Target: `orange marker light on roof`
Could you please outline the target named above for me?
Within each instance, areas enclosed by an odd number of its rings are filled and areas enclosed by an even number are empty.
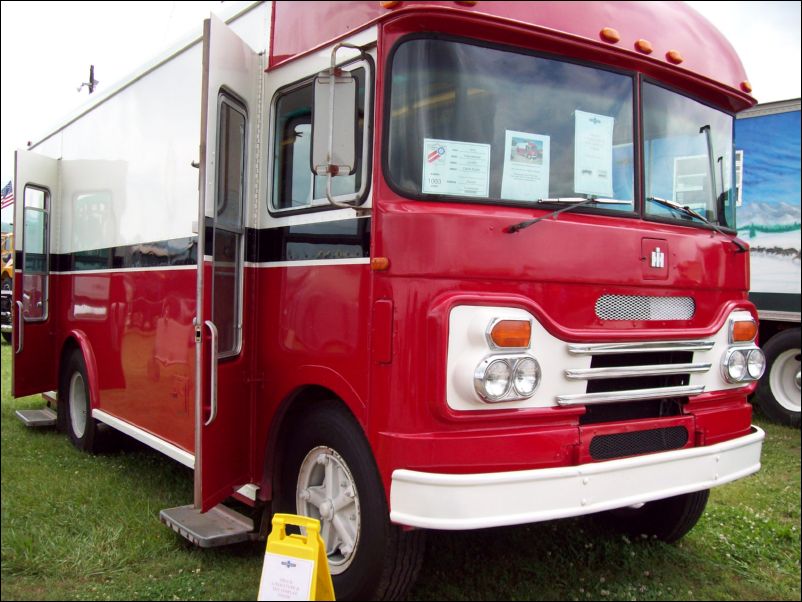
[[[382,1],[378,3],[380,4],[381,8],[390,9],[395,7],[400,4],[400,1]]]
[[[753,89],[751,84],[748,80],[744,80],[746,81],[741,82],[740,86],[743,91],[747,93],[751,93]]]
[[[467,6],[473,6],[477,4],[477,0],[455,0],[455,4]]]
[[[666,54],[666,59],[673,64],[681,64],[684,60],[684,59],[678,50],[669,50]]]
[[[604,27],[600,32],[600,38],[604,41],[611,43],[615,43],[619,42],[621,38],[619,33],[616,29],[609,27]]]
[[[501,320],[494,324],[489,334],[490,339],[494,345],[500,348],[528,348],[531,337],[531,323],[527,320]]]
[[[653,52],[653,48],[650,42],[644,39],[638,39],[635,43],[635,49],[640,52],[646,54],[650,54]]]

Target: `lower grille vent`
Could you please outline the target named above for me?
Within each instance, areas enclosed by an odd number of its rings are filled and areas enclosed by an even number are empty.
[[[640,431],[636,432],[597,436],[592,439],[589,450],[592,458],[596,460],[603,460],[683,448],[688,443],[688,430],[682,426],[671,427]]]

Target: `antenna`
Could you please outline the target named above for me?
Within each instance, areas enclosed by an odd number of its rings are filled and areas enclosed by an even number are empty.
[[[90,65],[89,82],[85,82],[81,84],[81,86],[76,90],[80,93],[84,86],[88,87],[89,91],[89,94],[93,93],[96,86],[100,82],[94,78],[94,65]]]

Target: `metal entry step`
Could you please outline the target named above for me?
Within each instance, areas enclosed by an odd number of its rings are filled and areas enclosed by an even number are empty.
[[[46,408],[35,410],[17,410],[16,415],[23,423],[26,427],[33,428],[39,428],[52,427],[56,426],[57,420],[57,414],[52,408]]]
[[[249,518],[223,505],[219,504],[207,512],[202,513],[192,505],[183,506],[161,510],[160,515],[160,520],[189,541],[202,548],[209,548],[247,541],[251,538],[251,534],[255,535],[253,521]]]

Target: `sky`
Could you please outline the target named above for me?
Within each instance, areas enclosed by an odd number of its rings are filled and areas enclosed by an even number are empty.
[[[99,91],[124,78],[147,60],[157,55],[194,31],[199,34],[203,18],[222,9],[222,3],[213,1],[157,2],[29,2],[4,0],[0,4],[3,32],[0,38],[0,57],[3,93],[0,108],[0,187],[13,178],[14,150],[36,141],[53,126],[88,100],[87,89],[77,90],[88,78],[90,64],[94,64]],[[800,97],[800,2],[693,2],[687,2],[714,23],[738,51],[759,103]],[[6,209],[2,215],[3,222],[10,221],[10,212]]]

